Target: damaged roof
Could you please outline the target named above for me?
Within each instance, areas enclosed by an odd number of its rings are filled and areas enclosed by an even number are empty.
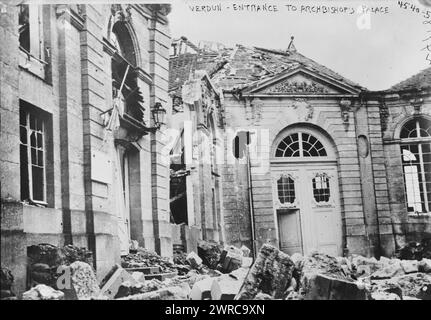
[[[431,67],[428,68],[410,77],[403,81],[402,81],[395,85],[390,88],[389,91],[403,91],[416,90],[420,90],[431,87]]]
[[[181,96],[181,88],[184,83],[189,77],[190,73],[199,70],[205,70],[211,78],[215,86],[225,90],[230,90],[236,88],[243,88],[269,79],[283,72],[303,67],[320,74],[324,75],[351,87],[361,90],[367,89],[343,77],[337,73],[307,57],[298,52],[292,44],[288,50],[275,50],[256,47],[247,47],[237,44],[235,48],[226,48],[216,51],[201,50],[197,53],[189,53],[181,54],[170,59],[170,67],[169,90],[171,95]]]

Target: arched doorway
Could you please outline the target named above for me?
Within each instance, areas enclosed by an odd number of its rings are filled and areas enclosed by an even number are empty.
[[[315,250],[332,255],[342,255],[341,209],[338,184],[337,159],[336,152],[330,139],[316,129],[305,126],[292,126],[280,133],[274,141],[271,159],[271,168],[274,208],[277,221],[280,249],[290,255],[296,252],[307,254]]]

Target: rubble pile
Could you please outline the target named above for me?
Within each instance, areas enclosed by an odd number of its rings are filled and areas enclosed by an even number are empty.
[[[137,253],[130,253],[122,258],[121,265],[124,268],[131,268],[154,267],[159,267],[162,272],[166,273],[171,272],[175,272],[176,270],[173,263],[166,258],[160,256],[156,253],[150,250],[143,248],[138,248]]]
[[[25,300],[63,300],[64,298],[64,294],[62,291],[56,290],[49,286],[42,284],[40,284],[23,293],[22,299]]]
[[[2,266],[1,268],[0,279],[0,283],[1,291],[0,298],[2,299],[6,299],[10,300],[12,299],[16,299],[15,295],[13,292],[12,287],[14,280],[14,278],[12,272],[8,269]]]
[[[265,244],[262,247],[257,257],[255,262],[247,276],[236,299],[241,300],[249,300],[255,298],[258,293],[262,293],[267,294],[276,299],[283,297],[287,288],[290,287],[294,267],[295,267],[293,262],[288,255],[280,251],[276,248],[270,245]]]
[[[216,244],[202,241],[199,245],[198,254],[176,252],[173,261],[159,256],[154,252],[135,246],[129,255],[123,257],[121,265],[115,265],[99,285],[92,267],[88,262],[92,262],[92,256],[86,249],[69,246],[61,248],[46,244],[29,247],[30,274],[32,281],[31,289],[24,293],[22,298],[28,300],[78,300],[101,299],[132,300],[312,300],[431,300],[431,261],[428,254],[429,242],[410,243],[393,258],[382,257],[378,259],[354,255],[347,257],[335,257],[322,253],[314,252],[306,256],[297,253],[290,256],[268,244],[262,246],[254,262],[247,247],[226,246],[223,250]],[[1,299],[13,299],[12,287],[13,275],[8,269],[1,267]],[[54,281],[60,279],[56,270],[56,266],[64,266],[70,273],[70,278],[64,278],[61,287]],[[411,259],[420,256],[419,260]]]
[[[407,244],[407,245],[400,249],[397,255],[397,258],[404,260],[421,260],[422,258],[431,259],[431,238],[426,238],[421,240],[421,242],[411,242]]]
[[[49,244],[40,244],[36,245],[33,245],[27,248],[27,252],[29,271],[29,282],[30,286],[34,286],[38,284],[44,284],[51,287],[56,288],[57,280],[60,274],[58,272],[60,266],[68,266],[77,261],[80,261],[86,263],[91,266],[93,265],[93,257],[92,252],[86,249],[71,245],[67,245],[63,247],[59,247]]]
[[[222,251],[219,245],[216,243],[204,241],[199,241],[198,246],[198,254],[200,258],[201,256],[202,262],[202,263],[212,269],[216,269],[219,262]]]

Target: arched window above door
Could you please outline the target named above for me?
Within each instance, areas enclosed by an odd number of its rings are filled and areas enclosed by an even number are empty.
[[[280,142],[277,147],[275,157],[326,157],[327,153],[325,148],[321,142],[316,137],[309,133],[301,132],[297,132],[289,135]]]

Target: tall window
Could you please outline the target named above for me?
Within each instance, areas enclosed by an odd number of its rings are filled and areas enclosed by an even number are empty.
[[[118,22],[112,27],[113,35],[110,40],[115,47],[116,53],[113,57],[111,62],[112,70],[112,93],[113,99],[120,98],[122,101],[122,109],[127,114],[140,122],[144,123],[144,100],[143,95],[138,85],[136,67],[136,54],[131,37],[124,23],[122,22]]]
[[[407,207],[409,212],[423,213],[430,212],[431,202],[431,121],[423,118],[418,118],[409,121],[405,124],[400,133],[401,143],[401,151],[405,190]]]
[[[20,4],[19,7],[19,14],[18,18],[19,28],[19,38],[20,48],[27,52],[29,54],[38,59],[42,59],[42,36],[41,38],[42,30],[41,11],[41,6],[37,4]]]
[[[19,10],[19,39],[20,47],[28,52],[30,52],[30,33],[29,12],[29,5],[20,5]]]
[[[45,123],[42,117],[36,112],[31,109],[21,106],[20,113],[20,162],[21,184],[21,200],[25,200],[31,202],[46,202],[46,177],[45,173],[46,163],[45,159],[46,155],[45,130]]]

